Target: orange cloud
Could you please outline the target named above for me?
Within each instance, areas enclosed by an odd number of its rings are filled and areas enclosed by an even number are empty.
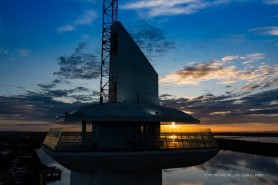
[[[202,81],[215,80],[217,80],[223,83],[233,83],[239,80],[244,80],[249,81],[254,79],[259,76],[259,73],[254,70],[250,69],[246,69],[240,70],[236,68],[237,67],[232,65],[230,66],[224,66],[222,62],[212,61],[212,62],[204,64],[197,64],[193,66],[188,66],[181,69],[172,73],[161,78],[160,77],[160,82],[161,84],[165,84],[174,83],[182,85],[183,84],[198,84]],[[231,60],[231,58],[226,58],[223,60]]]

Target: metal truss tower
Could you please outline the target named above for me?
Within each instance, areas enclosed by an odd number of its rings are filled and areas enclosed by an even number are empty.
[[[117,74],[110,74],[113,72],[111,68],[115,65],[116,60],[117,50],[117,27],[118,5],[118,1],[116,0],[103,0],[103,18],[102,39],[102,43],[101,62],[101,66],[100,89],[100,104],[105,103],[109,103],[116,102],[116,86],[115,75]]]

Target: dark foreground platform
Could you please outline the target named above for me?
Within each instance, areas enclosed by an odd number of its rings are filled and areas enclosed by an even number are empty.
[[[63,166],[74,171],[86,172],[102,168],[114,170],[123,170],[134,171],[163,169],[172,168],[184,167],[197,165],[202,163],[208,160],[214,156],[219,150],[218,148],[212,148],[178,149],[157,150],[143,151],[125,151],[121,152],[119,151],[115,152],[111,151],[101,152],[102,151],[91,152],[85,151],[87,152],[70,151],[72,152],[62,151],[54,151],[45,146],[43,146],[46,152]]]

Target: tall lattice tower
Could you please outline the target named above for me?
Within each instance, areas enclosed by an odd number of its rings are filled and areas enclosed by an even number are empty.
[[[116,75],[111,70],[111,69],[116,62],[117,58],[116,53],[117,55],[117,27],[118,5],[118,1],[116,0],[103,0],[103,17],[102,40],[101,63],[100,91],[100,104],[110,102],[110,103],[115,102],[116,102],[116,91],[117,93],[116,84],[116,78],[115,80]]]

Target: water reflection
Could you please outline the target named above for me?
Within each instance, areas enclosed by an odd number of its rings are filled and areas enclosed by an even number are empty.
[[[268,157],[259,156],[228,151],[220,151],[215,157],[205,163],[197,166],[185,168],[169,169],[163,170],[162,175],[162,185],[207,185],[224,184],[235,185],[239,184],[241,185],[260,184],[277,185],[278,183],[277,170],[278,172],[278,158]],[[48,184],[55,185],[66,185],[70,184],[70,171],[57,163],[50,157],[41,149],[37,151],[42,162],[50,166],[56,166],[62,170],[62,180],[50,183]]]
[[[167,170],[163,170],[163,185],[204,185],[227,184],[232,185],[236,184],[245,185],[255,184],[260,184],[277,185],[278,183],[277,171],[278,171],[278,158],[259,156],[228,151],[220,151],[215,157],[205,163],[194,167],[173,169]]]

